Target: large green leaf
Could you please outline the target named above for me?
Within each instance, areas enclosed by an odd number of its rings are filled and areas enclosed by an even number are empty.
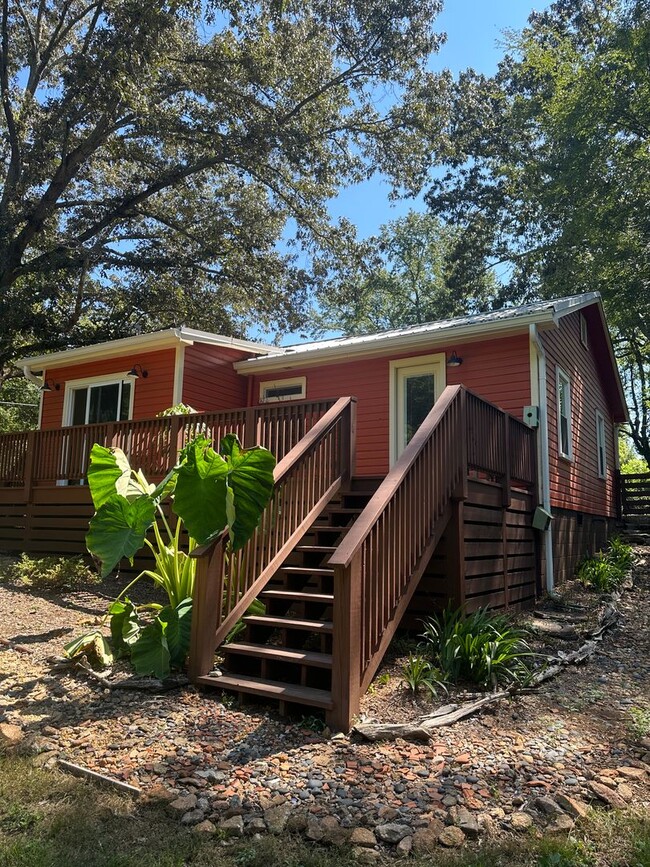
[[[157,618],[144,629],[137,640],[131,647],[131,660],[138,674],[143,675],[153,675],[161,679],[168,677],[170,670],[170,653],[166,637],[166,623]]]
[[[89,551],[100,559],[102,564],[102,579],[107,576],[123,557],[127,557],[132,563],[134,555],[143,546],[146,532],[153,523],[155,511],[155,505],[150,496],[143,495],[132,501],[114,493],[111,499],[103,503],[91,520],[86,538],[86,544]]]
[[[223,531],[227,523],[226,506],[226,479],[228,471],[228,463],[212,449],[207,440],[200,438],[187,446],[183,451],[184,463],[179,467],[173,506],[174,512],[183,520],[188,532],[199,544],[203,544],[215,535]]]
[[[131,645],[137,640],[140,633],[140,626],[137,613],[133,604],[129,598],[122,600],[116,600],[109,607],[108,611],[111,616],[110,624],[113,647],[115,652],[122,654],[129,654]]]
[[[189,649],[191,629],[192,599],[187,597],[174,608],[168,606],[161,610],[158,616],[160,620],[166,623],[165,634],[169,651],[171,666],[181,668],[184,664]]]
[[[66,656],[70,658],[84,654],[86,654],[91,664],[97,663],[100,668],[105,668],[111,665],[113,661],[113,655],[110,647],[104,635],[97,630],[93,630],[75,639],[65,645],[63,649]]]
[[[145,491],[133,478],[132,471],[127,458],[123,451],[118,448],[108,448],[95,443],[91,450],[87,477],[92,499],[96,510],[113,497],[116,493],[130,500],[141,496]]]
[[[245,450],[241,448],[238,438],[233,434],[229,434],[221,440],[220,450],[227,460],[229,467],[228,485],[232,490],[232,505],[234,509],[234,523],[230,522],[230,530],[233,548],[237,549],[242,547],[250,537],[257,526],[263,512],[270,500],[274,485],[273,472],[276,462],[272,453],[266,449],[258,446]]]

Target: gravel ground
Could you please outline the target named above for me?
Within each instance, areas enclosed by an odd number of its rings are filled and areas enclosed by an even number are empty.
[[[532,826],[566,834],[587,806],[645,809],[650,803],[650,735],[640,731],[643,715],[650,726],[650,548],[638,548],[633,586],[620,599],[621,624],[606,636],[596,656],[586,665],[570,671],[536,691],[500,704],[497,709],[441,730],[427,746],[401,741],[373,745],[340,735],[332,737],[278,717],[273,711],[252,705],[240,709],[222,702],[218,694],[188,687],[162,695],[108,691],[78,675],[50,673],[47,657],[60,654],[62,645],[104,613],[107,600],[92,589],[55,596],[39,595],[7,582],[0,583],[0,635],[15,645],[0,645],[0,733],[11,734],[18,726],[37,763],[47,766],[62,758],[141,788],[147,797],[165,800],[181,822],[207,832],[220,828],[227,834],[301,831],[311,840],[348,841],[370,862],[378,855],[378,846],[397,847],[397,852],[430,851],[437,845],[460,846],[469,838],[520,833]],[[409,700],[395,675],[400,654],[394,654],[385,668],[392,676],[373,688],[362,704],[364,713],[386,721],[411,718],[431,709],[431,704]],[[578,644],[557,640],[555,644],[572,651]],[[102,593],[112,594],[113,588],[102,584]]]

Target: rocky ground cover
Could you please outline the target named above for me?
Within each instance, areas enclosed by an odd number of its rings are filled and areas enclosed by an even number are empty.
[[[105,611],[106,599],[94,588],[50,596],[3,581],[0,589],[0,737],[30,751],[36,764],[50,768],[63,759],[140,788],[143,800],[164,804],[168,813],[197,833],[227,839],[294,832],[315,843],[345,845],[360,861],[378,861],[384,853],[402,856],[483,845],[486,840],[577,833],[589,809],[645,811],[650,803],[650,548],[639,548],[633,586],[617,602],[623,619],[606,637],[593,660],[528,694],[521,694],[490,711],[437,731],[430,743],[393,742],[367,743],[354,737],[318,732],[316,720],[286,721],[270,710],[252,705],[240,708],[217,694],[188,687],[160,695],[104,689],[81,674],[51,673],[47,659],[60,653],[63,642]],[[599,598],[575,592],[556,619],[543,612],[538,618],[538,646],[573,649],[601,604]],[[385,720],[413,718],[434,707],[423,699],[411,700],[399,681],[399,649],[364,701],[363,714]],[[114,587],[101,585],[101,594],[112,595]]]

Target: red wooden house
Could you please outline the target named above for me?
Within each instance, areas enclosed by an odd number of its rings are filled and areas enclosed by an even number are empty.
[[[182,328],[19,361],[27,376],[44,384],[39,431],[0,436],[0,537],[6,549],[74,551],[83,549],[83,520],[91,511],[86,488],[81,484],[90,443],[120,444],[151,477],[163,473],[178,446],[203,424],[216,436],[235,429],[245,443],[262,442],[278,455],[276,494],[256,534],[236,560],[224,561],[219,543],[199,560],[190,670],[198,682],[324,708],[333,725],[347,726],[398,624],[446,603],[508,607],[530,604],[538,591],[570,575],[579,557],[603,544],[616,513],[616,427],[628,417],[599,296],[591,294],[376,334],[278,348]],[[246,618],[246,639],[227,646],[225,674],[210,678],[215,648],[256,596],[266,604],[266,615]],[[155,419],[156,413],[178,402],[190,404],[199,414]]]

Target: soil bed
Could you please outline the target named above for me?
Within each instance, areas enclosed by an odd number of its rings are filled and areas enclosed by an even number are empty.
[[[0,581],[1,637],[29,649],[28,653],[0,643],[0,722],[19,727],[37,762],[47,767],[63,759],[139,787],[149,797],[172,801],[169,810],[185,824],[242,833],[295,830],[318,842],[348,841],[354,827],[369,831],[357,848],[372,851],[380,843],[404,853],[438,842],[452,826],[463,834],[446,833],[447,844],[521,833],[530,825],[562,834],[572,829],[575,818],[568,807],[555,809],[564,796],[580,804],[609,805],[642,809],[649,805],[650,740],[642,728],[650,723],[650,549],[636,549],[641,559],[634,572],[634,586],[620,598],[621,624],[606,636],[591,662],[483,714],[438,731],[431,743],[367,743],[341,736],[331,737],[313,730],[311,719],[299,725],[260,707],[236,708],[217,694],[188,687],[161,696],[105,690],[79,674],[51,673],[46,658],[60,654],[64,643],[104,614],[113,584],[56,595],[37,593]],[[363,701],[363,713],[383,721],[415,719],[435,706],[423,697],[413,703],[401,683],[399,667],[409,648],[398,646],[385,666],[390,678],[379,678]],[[583,609],[560,608],[560,615],[579,614],[577,642],[551,636],[540,627],[539,647],[573,650],[598,616],[602,600],[572,587],[567,600]]]

